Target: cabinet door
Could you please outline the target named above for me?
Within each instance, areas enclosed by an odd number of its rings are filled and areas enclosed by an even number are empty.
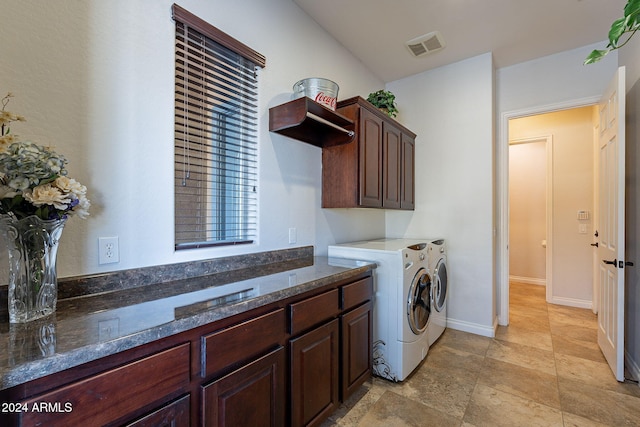
[[[359,386],[371,376],[372,362],[372,304],[369,302],[341,316],[342,352],[342,367],[341,396],[343,401],[349,397]]]
[[[285,367],[285,352],[283,347],[207,385],[202,388],[202,425],[221,427],[251,426],[278,427],[284,425],[285,403],[284,371]]]
[[[402,166],[401,185],[401,192],[400,209],[414,210],[415,206],[415,154],[415,142],[414,138],[406,134],[402,133],[401,138],[401,162]]]
[[[292,427],[318,425],[330,415],[339,405],[338,395],[339,365],[339,329],[338,318],[299,337],[291,340],[290,347],[291,371],[291,423]]]
[[[400,208],[401,190],[401,137],[400,130],[396,127],[385,121],[383,128],[383,195],[384,193],[383,204],[383,208]]]
[[[360,180],[359,187],[359,204],[364,207],[382,207],[383,192],[382,188],[383,184],[382,175],[382,155],[383,123],[381,119],[374,114],[363,108],[360,109],[359,139],[359,176]]]
[[[190,399],[188,395],[176,401],[138,420],[127,425],[126,427],[189,427],[190,425],[189,417],[190,409]]]

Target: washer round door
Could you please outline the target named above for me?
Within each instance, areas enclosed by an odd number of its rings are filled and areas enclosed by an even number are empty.
[[[447,270],[446,263],[444,257],[438,261],[438,262],[434,272],[433,298],[434,308],[439,312],[443,311],[445,307],[448,288],[448,283]]]
[[[426,330],[428,323],[431,310],[431,289],[432,283],[431,278],[426,269],[421,268],[416,274],[412,281],[408,294],[407,309],[408,322],[413,333],[417,335],[421,334]]]

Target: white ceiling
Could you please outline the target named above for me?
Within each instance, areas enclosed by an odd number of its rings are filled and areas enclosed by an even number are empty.
[[[329,33],[356,56],[383,81],[388,82],[488,52],[493,52],[495,67],[500,68],[536,58],[606,40],[611,23],[622,15],[626,0],[293,0]],[[444,49],[422,57],[414,57],[405,45],[406,41],[436,30],[440,32],[446,44]]]

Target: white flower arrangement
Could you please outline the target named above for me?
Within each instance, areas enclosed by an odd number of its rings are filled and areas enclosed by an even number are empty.
[[[17,121],[25,121],[25,118],[22,116],[14,114],[5,110],[6,107],[10,100],[14,96],[10,91],[2,100],[2,109],[0,112],[0,151],[4,151],[10,144],[16,141],[16,135],[11,134],[10,129],[10,123]]]
[[[75,180],[66,176],[67,159],[49,148],[40,146],[32,142],[20,142],[15,135],[10,133],[9,124],[18,121],[25,121],[24,117],[5,111],[6,106],[13,95],[10,93],[2,99],[2,110],[0,114],[0,213],[15,216],[18,220],[34,215],[44,220],[60,220],[74,215],[86,219],[90,203],[86,196],[86,187]]]

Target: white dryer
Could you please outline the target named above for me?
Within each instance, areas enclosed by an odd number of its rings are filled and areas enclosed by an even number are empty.
[[[429,347],[427,330],[431,311],[431,277],[428,270],[427,243],[430,239],[379,239],[379,240],[356,242],[329,246],[328,252],[329,258],[345,258],[372,261],[378,266],[374,271],[374,283],[375,295],[373,313],[373,374],[394,381],[402,381],[411,373],[426,356]]]
[[[446,328],[447,322],[448,275],[447,270],[446,247],[444,239],[431,240],[427,245],[428,261],[429,271],[432,277],[432,306],[430,323],[427,330],[429,346],[431,346],[442,334]]]

